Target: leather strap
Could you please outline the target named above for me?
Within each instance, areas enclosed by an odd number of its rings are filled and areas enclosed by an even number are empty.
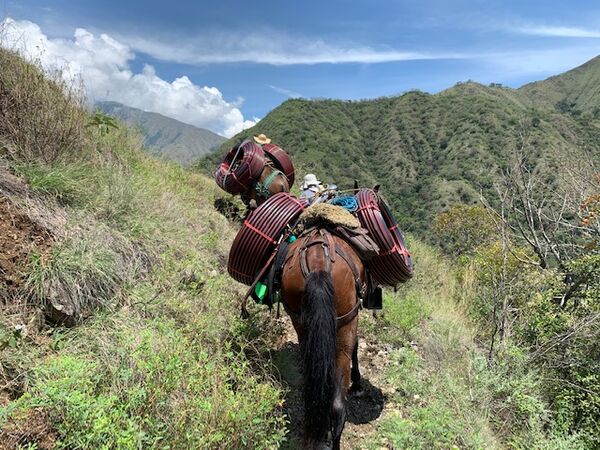
[[[336,318],[337,322],[337,329],[350,322],[355,317],[362,306],[362,301],[366,293],[366,287],[365,283],[361,282],[359,270],[351,259],[342,248],[336,245],[330,234],[325,229],[311,229],[308,234],[305,241],[298,251],[300,258],[300,264],[303,277],[306,278],[310,272],[306,255],[308,248],[320,244],[323,249],[326,264],[325,271],[331,272],[332,265],[335,261],[335,254],[339,255],[346,263],[350,269],[354,277],[357,296],[357,301],[350,311]],[[288,255],[288,260],[294,257],[296,253],[292,256]]]
[[[343,315],[336,318],[337,323],[336,324],[338,329],[347,324],[358,315],[358,313],[362,306],[362,303],[359,299],[355,304],[353,308],[347,313]]]

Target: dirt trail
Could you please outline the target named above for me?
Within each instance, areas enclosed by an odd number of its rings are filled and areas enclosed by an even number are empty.
[[[393,403],[388,400],[395,389],[386,382],[384,375],[385,369],[390,365],[390,348],[374,341],[362,333],[359,324],[359,366],[361,371],[363,392],[359,394],[349,395],[347,406],[347,419],[342,439],[342,450],[365,448],[365,441],[375,434],[377,420],[387,411],[396,409]],[[296,335],[287,316],[280,319],[284,324],[284,331],[272,354],[273,362],[279,370],[282,379],[289,391],[285,397],[284,411],[290,420],[289,431],[287,437],[288,441],[281,448],[290,450],[301,448],[301,436],[303,411],[302,400],[302,376],[299,370],[299,347]],[[369,312],[362,310],[360,320],[370,320],[366,316]]]

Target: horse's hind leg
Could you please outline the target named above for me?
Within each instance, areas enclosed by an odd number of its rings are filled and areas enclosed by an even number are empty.
[[[352,355],[352,359],[351,378],[352,384],[350,388],[350,393],[354,393],[361,392],[362,388],[361,387],[361,377],[359,368],[358,357],[358,339],[357,337],[353,350]]]
[[[332,411],[332,450],[340,450],[341,436],[345,425],[346,415],[346,396],[347,388],[344,387],[344,380],[339,378],[338,378]]]
[[[356,337],[356,323],[347,325],[338,330],[336,356],[336,384],[335,393],[332,410],[332,450],[340,450],[341,435],[345,426],[346,414],[346,401],[351,379],[351,354],[355,345]]]

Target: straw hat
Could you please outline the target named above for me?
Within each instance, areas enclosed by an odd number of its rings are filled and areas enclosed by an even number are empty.
[[[260,134],[257,136],[253,136],[254,139],[256,143],[261,144],[267,144],[271,143],[271,139],[269,138],[264,134]]]

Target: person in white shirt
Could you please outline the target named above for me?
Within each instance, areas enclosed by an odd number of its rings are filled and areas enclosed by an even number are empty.
[[[301,198],[308,199],[312,201],[317,196],[324,192],[326,188],[317,178],[314,174],[308,173],[304,178],[304,180],[301,186]]]

